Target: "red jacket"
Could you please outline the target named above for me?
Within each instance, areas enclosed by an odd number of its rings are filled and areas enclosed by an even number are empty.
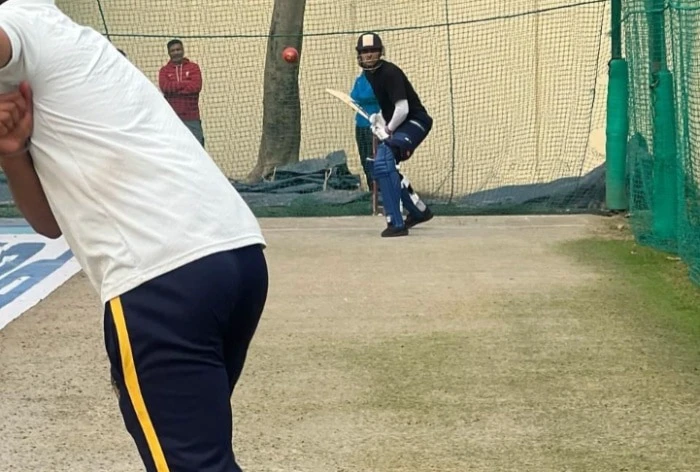
[[[199,105],[199,96],[202,86],[202,77],[200,68],[197,64],[184,58],[180,64],[176,64],[171,61],[161,68],[159,74],[159,86],[165,97],[179,117],[183,120],[196,120],[200,119]]]

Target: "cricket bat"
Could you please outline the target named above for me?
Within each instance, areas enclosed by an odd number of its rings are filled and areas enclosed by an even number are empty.
[[[353,99],[346,93],[330,89],[324,90],[331,95],[337,98],[346,104],[356,112],[369,121],[369,114]]]

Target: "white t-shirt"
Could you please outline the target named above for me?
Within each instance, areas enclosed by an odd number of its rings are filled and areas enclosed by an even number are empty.
[[[189,130],[177,116],[155,85],[97,31],[76,24],[59,10],[52,0],[12,0],[0,6],[0,26],[10,38],[13,52],[10,62],[0,70],[0,91],[5,92],[16,89],[21,80],[28,80],[34,92],[34,125],[30,149],[37,173],[58,223],[74,255],[98,292],[103,303],[157,276],[212,253],[255,244],[265,244],[259,225],[249,208]]]

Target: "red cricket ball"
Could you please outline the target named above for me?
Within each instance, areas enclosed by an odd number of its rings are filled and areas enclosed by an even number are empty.
[[[287,47],[283,50],[282,55],[282,57],[286,62],[291,63],[295,63],[298,61],[299,55],[298,51],[293,47]]]

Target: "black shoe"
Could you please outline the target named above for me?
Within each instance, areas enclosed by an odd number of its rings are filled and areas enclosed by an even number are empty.
[[[406,218],[404,223],[407,229],[415,226],[418,224],[426,222],[433,218],[434,215],[430,209],[426,207],[426,210],[422,213],[421,217],[417,218],[409,213]]]
[[[386,229],[381,232],[381,237],[389,237],[408,236],[408,228],[405,226],[398,228],[389,224]]]

